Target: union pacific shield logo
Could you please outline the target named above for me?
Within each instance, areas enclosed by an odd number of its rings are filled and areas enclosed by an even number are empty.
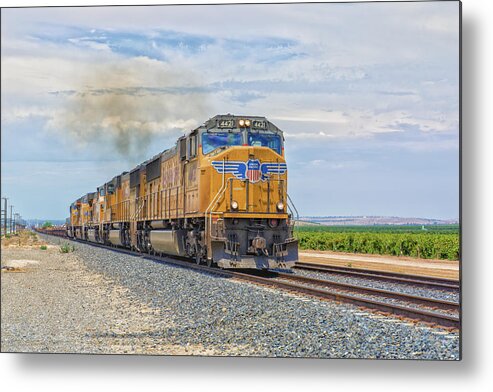
[[[246,163],[247,165],[246,178],[248,178],[250,182],[255,183],[259,181],[261,177],[260,165],[260,161],[258,160],[250,160]]]
[[[285,173],[287,171],[287,167],[286,163],[276,162],[261,163],[258,159],[251,159],[245,162],[239,161],[213,161],[212,165],[219,174],[232,174],[237,178],[243,180],[248,179],[251,183],[255,183],[261,180],[266,181],[272,174],[276,174],[280,175]]]

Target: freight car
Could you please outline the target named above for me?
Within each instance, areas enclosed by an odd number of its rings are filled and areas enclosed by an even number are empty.
[[[298,259],[298,245],[293,233],[295,209],[287,193],[287,167],[284,156],[284,139],[282,131],[264,117],[248,116],[217,115],[179,139],[175,145],[134,168],[129,172],[124,172],[72,203],[67,224],[67,235],[81,240],[134,249],[141,252],[191,257],[198,263],[215,264],[222,268],[291,268]]]

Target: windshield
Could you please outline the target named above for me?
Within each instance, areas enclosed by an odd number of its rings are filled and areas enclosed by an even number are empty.
[[[275,151],[281,155],[281,139],[279,135],[271,134],[249,133],[248,136],[248,144],[251,146],[261,146],[268,147]]]
[[[241,133],[219,132],[215,132],[213,133],[204,133],[202,136],[202,146],[203,154],[207,154],[215,149],[219,147],[226,146],[242,145],[242,137]]]

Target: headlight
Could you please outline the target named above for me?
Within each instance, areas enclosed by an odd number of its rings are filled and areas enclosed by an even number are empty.
[[[284,211],[284,204],[282,202],[278,202],[276,206],[278,211]]]
[[[251,123],[252,122],[248,119],[240,119],[238,122],[239,126],[242,127],[250,127]]]
[[[231,209],[234,210],[238,210],[239,204],[238,206],[238,202],[234,201],[232,201],[231,204]]]

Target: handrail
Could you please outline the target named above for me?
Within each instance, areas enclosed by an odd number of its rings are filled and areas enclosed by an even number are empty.
[[[144,204],[144,198],[142,197],[140,197],[135,201],[139,204],[138,205],[132,218],[130,219],[133,221],[135,221],[138,215],[142,209]],[[140,204],[139,202],[140,200]]]
[[[290,204],[295,211],[296,213],[296,221],[300,220],[299,219],[299,215],[298,211],[295,206],[291,198],[287,192],[286,193],[286,194],[288,198],[289,203],[288,204],[288,208]],[[291,211],[292,213],[292,210]]]
[[[223,195],[227,187],[225,180],[225,169],[224,171],[225,164],[225,160],[223,159],[222,181],[222,185],[219,191],[218,191],[213,199],[207,208],[205,212],[206,222],[206,238],[212,238],[212,220],[213,208],[215,207],[215,203],[218,203],[219,198]]]
[[[287,186],[284,186],[283,184],[283,190],[285,193],[287,197],[287,206],[289,210],[290,210],[292,215],[294,215],[293,210],[293,208],[296,214],[296,218],[294,219],[293,226],[293,228],[295,224],[298,220],[299,222],[299,215],[298,211],[293,202],[287,191]]]
[[[185,214],[185,205],[180,206],[180,195],[184,194],[180,191],[181,185],[172,187],[159,190],[136,198],[134,202],[138,204],[135,214],[129,220],[166,219],[172,219],[172,210],[176,215],[176,219],[181,211]],[[175,196],[175,201],[171,203],[171,197]],[[175,204],[173,209],[172,204]]]

